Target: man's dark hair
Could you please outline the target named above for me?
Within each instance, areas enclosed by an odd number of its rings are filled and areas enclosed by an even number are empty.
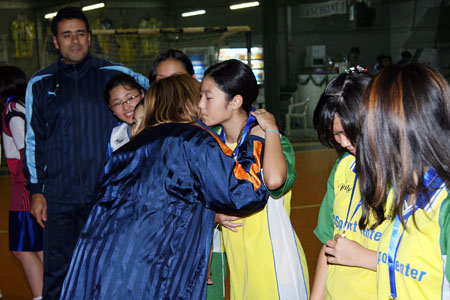
[[[85,23],[87,32],[90,33],[89,23],[87,18],[80,8],[78,7],[70,7],[70,6],[62,9],[58,11],[57,15],[52,19],[51,28],[53,36],[57,36],[58,30],[58,25],[62,20],[69,19],[77,19],[81,20]]]

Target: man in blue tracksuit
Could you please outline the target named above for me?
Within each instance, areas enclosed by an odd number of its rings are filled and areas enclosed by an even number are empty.
[[[44,229],[44,299],[58,299],[76,241],[90,211],[93,200],[94,189],[105,162],[105,153],[111,131],[117,121],[103,101],[103,90],[110,78],[121,72],[127,73],[135,77],[144,88],[148,89],[148,81],[144,76],[134,73],[124,66],[112,63],[90,56],[89,49],[91,38],[88,21],[80,8],[66,7],[58,12],[52,22],[53,42],[60,54],[57,62],[39,71],[31,78],[27,88],[26,99],[26,158],[28,171],[30,175],[29,185],[32,195],[31,212]]]

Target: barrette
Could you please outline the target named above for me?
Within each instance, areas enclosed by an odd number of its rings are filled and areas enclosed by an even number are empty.
[[[363,67],[359,65],[355,66],[357,67],[350,67],[350,68],[345,70],[346,73],[349,74],[358,72],[359,73],[365,73],[369,70],[368,69]]]

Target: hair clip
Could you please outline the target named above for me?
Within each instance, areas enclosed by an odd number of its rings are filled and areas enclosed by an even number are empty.
[[[360,65],[355,66],[357,67],[350,67],[350,68],[345,70],[345,71],[347,74],[356,73],[367,73],[368,69],[360,66]]]
[[[9,96],[6,101],[6,105],[8,105],[11,100],[15,98],[15,96]]]

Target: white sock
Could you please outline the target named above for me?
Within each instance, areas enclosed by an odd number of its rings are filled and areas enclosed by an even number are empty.
[[[42,296],[37,297],[33,298],[33,300],[42,300]]]

